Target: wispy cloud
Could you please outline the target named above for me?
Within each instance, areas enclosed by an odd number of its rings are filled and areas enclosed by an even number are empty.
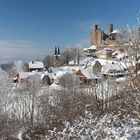
[[[43,58],[48,52],[49,54],[49,51],[47,47],[45,47],[47,46],[42,44],[30,42],[25,40],[0,40],[0,63],[9,62],[7,61],[21,60],[25,60],[38,59]]]

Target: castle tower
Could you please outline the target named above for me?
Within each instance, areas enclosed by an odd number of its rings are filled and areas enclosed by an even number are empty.
[[[114,32],[113,31],[113,24],[109,24],[108,27],[108,33]]]
[[[93,44],[96,45],[97,43],[98,31],[98,25],[94,25],[93,34]]]
[[[94,31],[91,31],[90,35],[91,45],[94,45],[92,44],[96,45],[97,43],[98,29],[98,25],[94,25],[93,30]]]
[[[97,32],[96,41],[97,46],[98,45],[102,44],[103,37],[103,33],[101,29],[99,28]]]
[[[97,31],[98,29],[98,25],[94,25],[94,31]]]

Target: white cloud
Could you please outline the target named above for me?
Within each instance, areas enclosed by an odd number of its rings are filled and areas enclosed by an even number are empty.
[[[46,45],[33,43],[34,42],[30,42],[23,40],[0,40],[0,63],[8,62],[9,61],[20,60],[24,60],[39,59],[44,57],[48,53],[48,47],[47,49]]]

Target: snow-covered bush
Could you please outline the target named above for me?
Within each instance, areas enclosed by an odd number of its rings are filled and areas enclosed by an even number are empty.
[[[57,132],[55,129],[51,131],[50,130],[50,135],[47,135],[46,138],[48,140],[54,139],[57,140],[61,140],[65,139],[69,140],[73,139],[74,140],[114,140],[129,140],[133,139],[134,140],[138,140],[140,137],[140,123],[138,119],[133,119],[128,116],[125,117],[120,119],[119,114],[117,115],[111,115],[107,114],[98,118],[81,118],[75,121],[75,123],[71,125],[70,123],[66,122],[65,121],[65,126],[63,130],[61,132]]]

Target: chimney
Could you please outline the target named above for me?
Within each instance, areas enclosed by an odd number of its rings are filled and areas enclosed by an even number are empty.
[[[113,31],[113,24],[109,24],[108,27],[108,33],[114,32]]]

